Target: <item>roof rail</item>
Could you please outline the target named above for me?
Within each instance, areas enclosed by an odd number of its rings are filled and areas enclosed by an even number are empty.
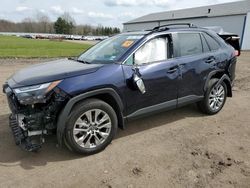
[[[184,25],[189,27],[192,28],[190,27],[197,28],[197,26],[191,23],[176,23],[174,24],[169,24],[158,26],[153,28],[152,31],[167,30],[169,29],[169,26],[180,26]]]
[[[124,32],[129,32],[127,33],[132,32],[142,32],[153,31],[150,29],[146,29],[148,30],[129,30]]]

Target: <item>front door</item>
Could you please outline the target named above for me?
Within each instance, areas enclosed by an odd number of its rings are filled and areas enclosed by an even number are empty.
[[[179,73],[178,64],[176,60],[171,59],[172,53],[169,49],[172,49],[170,40],[171,40],[169,36],[160,36],[152,39],[148,41],[133,54],[127,61],[123,66],[124,73],[127,84],[127,88],[125,89],[125,93],[127,104],[127,115],[140,115],[146,112],[152,112],[156,110],[160,110],[162,108],[172,107],[176,107],[177,101],[178,81]],[[146,91],[143,95],[138,89],[131,87],[131,83],[133,75],[136,70],[142,79],[144,83]]]

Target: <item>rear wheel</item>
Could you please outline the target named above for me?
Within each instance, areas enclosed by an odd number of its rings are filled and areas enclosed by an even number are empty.
[[[218,79],[211,79],[209,83],[207,91],[203,100],[204,101],[198,102],[198,106],[200,110],[204,113],[211,115],[218,113],[223,107],[225,103],[227,96],[227,88],[225,83],[223,82],[221,83],[217,86]]]
[[[74,107],[69,117],[67,122],[66,137],[66,142],[70,148],[77,152],[84,154],[93,154],[105,149],[107,145],[111,142],[116,133],[117,129],[117,117],[115,112],[111,106],[103,101],[96,99],[91,99],[81,103]]]

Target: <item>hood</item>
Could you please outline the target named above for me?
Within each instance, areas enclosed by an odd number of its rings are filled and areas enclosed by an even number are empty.
[[[96,71],[101,67],[104,65],[98,64],[86,64],[82,63],[72,60],[64,59],[60,59],[62,60],[58,60],[40,64],[33,65],[26,68],[22,69],[14,74],[8,81],[8,85],[12,88],[14,88],[45,83],[57,80],[59,80],[63,79],[80,75],[92,73]]]

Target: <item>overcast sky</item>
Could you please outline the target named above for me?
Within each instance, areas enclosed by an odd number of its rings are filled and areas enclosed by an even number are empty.
[[[17,22],[21,21],[27,17],[35,18],[38,13],[40,12],[48,15],[51,21],[55,21],[57,17],[61,15],[65,11],[70,13],[75,20],[77,24],[87,24],[96,25],[101,24],[105,26],[117,26],[121,28],[123,23],[130,20],[143,15],[155,12],[174,10],[178,9],[194,7],[235,1],[237,0],[234,0],[175,0],[1,0],[0,13],[0,19],[6,19],[11,20]]]

